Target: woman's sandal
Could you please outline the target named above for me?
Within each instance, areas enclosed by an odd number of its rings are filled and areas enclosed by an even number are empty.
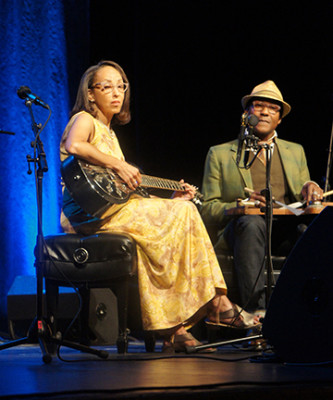
[[[197,340],[191,333],[187,332],[186,334],[174,335],[169,342],[164,342],[162,349],[162,352],[168,354],[186,352],[186,347],[190,345],[185,344],[190,341],[194,342],[194,346],[199,346],[203,344]],[[216,348],[206,348],[208,349],[204,349],[198,350],[198,353],[211,353],[216,352]]]
[[[210,325],[230,328],[244,330],[255,328],[259,328],[262,324],[259,322],[254,322],[255,315],[247,312],[239,306],[235,304],[232,304],[232,308],[224,312],[220,312],[216,314],[216,321],[206,320],[206,324]],[[230,320],[230,322],[223,322],[226,320]],[[240,317],[241,321],[237,321]]]
[[[162,353],[167,354],[174,354],[175,352],[173,340],[173,336],[170,340],[171,341],[164,341],[163,344],[162,349]]]

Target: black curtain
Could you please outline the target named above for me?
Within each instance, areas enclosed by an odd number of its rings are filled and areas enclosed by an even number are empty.
[[[117,2],[105,0],[94,0],[91,4],[91,64],[103,59],[111,59],[120,63],[128,74],[133,88],[132,108],[133,120],[130,125],[117,131],[126,156],[141,166],[145,172],[172,179],[182,178],[201,186],[204,160],[210,146],[237,138],[242,110],[240,101],[243,96],[250,93],[254,86],[268,79],[273,79],[282,92],[285,100],[291,104],[292,110],[279,127],[278,133],[281,138],[301,143],[305,148],[312,177],[320,183],[325,174],[332,119],[331,39],[332,2],[307,3],[293,2],[222,2],[218,0],[142,0]]]

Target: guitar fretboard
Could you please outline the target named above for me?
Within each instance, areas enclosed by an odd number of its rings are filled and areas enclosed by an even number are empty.
[[[156,188],[169,190],[178,191],[185,191],[185,190],[179,182],[171,180],[155,177],[146,175],[142,175],[142,181],[141,186],[149,188]]]

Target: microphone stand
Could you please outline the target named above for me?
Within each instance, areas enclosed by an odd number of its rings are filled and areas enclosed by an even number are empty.
[[[253,159],[248,163],[246,159],[244,159],[244,164],[243,168],[248,169],[250,168],[261,150],[264,149],[266,157],[266,187],[260,193],[265,196],[266,202],[266,206],[260,210],[265,212],[265,225],[266,229],[265,234],[265,263],[267,276],[266,280],[267,284],[266,299],[266,308],[272,293],[273,277],[273,269],[271,251],[272,222],[273,214],[273,205],[272,192],[270,180],[272,156],[272,150],[270,145],[268,144],[259,145],[260,139],[253,134],[253,129],[257,122],[253,120],[251,125],[250,121],[248,131],[245,131],[244,136],[241,140],[241,144],[245,139],[245,146],[247,151],[254,150],[255,152]],[[258,334],[256,335],[248,336],[241,338],[195,346],[186,346],[186,353],[190,354],[209,348],[252,341],[252,340],[263,339],[263,334]]]
[[[268,144],[259,145],[260,139],[253,134],[253,130],[258,121],[253,118],[252,123],[248,119],[249,129],[244,132],[244,136],[240,138],[242,146],[245,139],[245,143],[246,151],[254,150],[255,152],[253,159],[248,163],[246,156],[244,159],[244,166],[239,168],[249,169],[261,150],[264,149],[266,157],[266,188],[262,190],[261,194],[266,198],[266,206],[260,210],[265,212],[265,225],[266,229],[265,234],[265,261],[267,276],[266,307],[267,307],[272,292],[273,278],[273,269],[271,251],[272,218],[273,216],[273,205],[272,192],[270,180],[272,156],[272,150],[270,145]],[[194,346],[186,346],[186,354],[191,354],[208,348],[217,347],[245,342],[250,342],[253,340],[262,339],[264,335],[260,334],[248,336],[241,338]],[[237,164],[238,166],[240,157],[239,156]]]
[[[271,185],[270,180],[271,162],[272,154],[271,147],[268,143],[262,146],[265,150],[266,158],[266,187],[261,193],[265,196],[266,202],[266,206],[264,207],[266,227],[265,244],[265,257],[267,278],[266,301],[266,308],[268,307],[268,303],[271,296],[273,281],[273,268],[271,250],[272,223],[273,217],[273,202]]]
[[[272,157],[272,150],[270,145],[268,144],[259,145],[260,139],[253,134],[254,127],[257,123],[257,121],[253,121],[249,126],[249,130],[245,137],[246,149],[251,150],[252,148],[255,152],[253,159],[250,162],[244,161],[244,168],[249,170],[261,150],[265,150],[266,160],[266,177],[265,188],[260,192],[265,198],[266,202],[266,206],[260,210],[265,213],[265,261],[267,277],[266,280],[267,287],[266,292],[266,309],[272,292],[272,285],[275,284],[273,277],[273,268],[271,250],[272,224],[273,216],[273,202],[271,185],[270,181]]]
[[[333,133],[333,123],[332,126],[330,139],[329,150],[327,165],[326,173],[325,178],[325,184],[324,193],[328,192],[330,188],[329,181],[330,174],[332,165],[332,151]]]
[[[107,358],[109,353],[93,349],[87,346],[59,339],[51,335],[44,318],[43,301],[43,269],[44,265],[43,258],[43,246],[44,240],[42,230],[42,190],[44,173],[48,171],[48,167],[42,141],[40,139],[40,134],[50,117],[51,111],[49,107],[50,115],[42,128],[41,124],[36,124],[31,105],[32,105],[32,100],[26,100],[25,105],[29,108],[35,140],[31,145],[34,149],[34,157],[27,156],[28,166],[28,174],[32,173],[30,166],[30,162],[34,162],[36,174],[37,210],[38,217],[37,226],[38,230],[37,235],[35,253],[35,261],[37,288],[36,291],[36,316],[29,329],[27,336],[10,342],[6,343],[0,345],[0,351],[4,349],[20,345],[34,342],[37,328],[37,336],[40,348],[43,354],[42,358],[43,362],[47,364],[52,361],[52,357],[49,351],[50,344],[64,345],[71,348],[97,355],[102,358]],[[36,165],[39,166],[36,172]]]

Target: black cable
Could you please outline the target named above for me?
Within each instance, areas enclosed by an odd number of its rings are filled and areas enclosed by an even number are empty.
[[[110,357],[110,356],[106,359],[94,359],[93,361],[109,361],[113,362],[136,361],[152,361],[170,359],[190,359],[188,358],[203,359],[216,361],[231,362],[238,362],[243,361],[250,360],[252,356],[240,357],[231,359],[229,358],[223,358],[210,355],[197,354],[193,355],[183,354],[173,354],[163,355],[163,353],[159,353],[162,355],[150,356],[152,355],[145,356],[141,356],[137,357],[134,353],[127,353],[123,355],[121,354],[115,354],[114,358]],[[87,361],[92,361],[92,358],[88,358],[72,359],[72,360],[60,358],[62,362],[63,361],[69,363],[73,363]],[[152,354],[158,354],[157,352]]]

